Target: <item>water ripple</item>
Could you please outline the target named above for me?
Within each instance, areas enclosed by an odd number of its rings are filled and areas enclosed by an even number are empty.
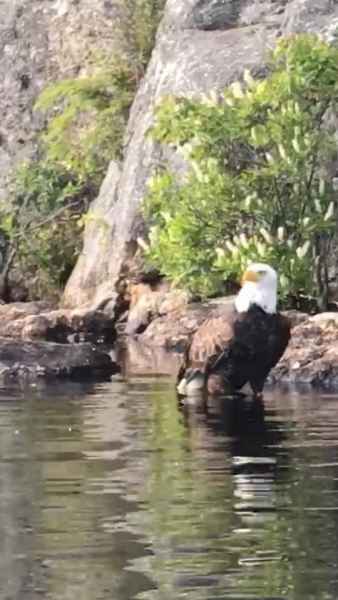
[[[337,561],[338,549],[338,396],[286,389],[267,393],[264,402],[221,400],[180,407],[173,392],[173,382],[166,378],[138,377],[131,380],[97,385],[64,384],[37,387],[0,389],[0,600],[73,600],[78,596],[84,600],[336,600],[338,596]]]

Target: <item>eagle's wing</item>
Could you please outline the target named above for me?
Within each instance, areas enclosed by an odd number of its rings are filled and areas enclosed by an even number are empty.
[[[194,368],[205,368],[212,358],[222,354],[229,343],[232,339],[234,334],[233,326],[233,322],[222,317],[214,317],[204,322],[196,332],[192,340],[189,352],[189,358],[190,366]]]
[[[234,334],[234,324],[237,314],[234,308],[228,306],[219,311],[219,314],[206,320],[196,331],[192,338],[190,345],[187,347],[181,368],[177,379],[180,380],[187,369],[196,369],[204,373],[210,365],[225,351],[232,339]]]
[[[273,368],[278,362],[284,353],[288,345],[291,335],[291,322],[287,316],[280,314],[276,314],[276,326],[269,337],[267,346],[268,355],[270,359],[268,364],[269,368]]]

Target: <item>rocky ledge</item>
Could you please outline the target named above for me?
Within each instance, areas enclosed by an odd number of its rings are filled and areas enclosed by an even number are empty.
[[[24,342],[7,338],[0,338],[0,376],[1,380],[14,379],[35,379],[40,377],[49,378],[58,377],[76,379],[107,379],[118,370],[112,361],[109,355],[88,342],[76,344],[60,344],[49,342]]]
[[[113,342],[115,335],[115,330],[112,322],[103,312],[87,310],[71,310],[55,309],[46,302],[32,302],[28,303],[15,303],[0,306],[0,379],[15,378],[26,379],[63,377],[81,379],[107,379],[119,369],[101,345],[94,345],[100,342]]]
[[[28,340],[43,340],[61,343],[81,342],[88,341],[95,343],[102,342],[112,343],[115,338],[115,330],[113,320],[107,316],[103,311],[86,309],[58,309],[46,302],[19,302],[0,305],[0,336]]]
[[[276,382],[284,382],[298,384],[308,384],[312,386],[330,389],[338,389],[338,313],[328,312],[309,317],[293,328],[291,340],[287,349],[281,360],[272,372],[271,381]]]
[[[0,377],[33,378],[41,377],[108,378],[119,369],[101,342],[107,342],[111,345],[116,337],[113,321],[101,311],[56,309],[42,302],[36,303],[17,303],[0,306]],[[143,286],[142,293],[137,288],[136,301],[132,303],[125,331],[126,335],[117,355],[117,361],[128,374],[150,373],[155,374],[176,374],[180,364],[183,352],[192,335],[205,320],[222,312],[225,305],[232,301],[232,297],[220,298],[203,303],[191,303],[187,295],[163,288],[153,292]],[[324,313],[312,316],[296,311],[288,311],[292,326],[292,338],[284,355],[269,377],[272,383],[304,384],[338,390],[338,312]]]

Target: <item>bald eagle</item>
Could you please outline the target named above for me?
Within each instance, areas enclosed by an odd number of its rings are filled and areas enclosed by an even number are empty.
[[[287,347],[290,337],[290,323],[288,319],[277,312],[277,274],[273,268],[266,264],[254,263],[249,266],[243,275],[242,287],[233,304],[223,309],[220,315],[207,320],[197,329],[185,353],[182,365],[178,373],[177,388],[179,395],[188,396],[205,390],[208,394],[230,393],[238,391],[249,382],[255,397],[260,397],[266,380],[270,371],[277,363]]]

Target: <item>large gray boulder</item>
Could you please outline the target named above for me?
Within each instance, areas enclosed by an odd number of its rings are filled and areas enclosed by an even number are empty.
[[[157,41],[145,78],[139,90],[132,109],[126,139],[125,159],[122,166],[112,165],[108,172],[100,193],[90,212],[91,216],[85,232],[83,251],[65,290],[64,304],[71,307],[84,305],[105,307],[113,315],[119,290],[119,282],[128,275],[132,258],[137,250],[137,241],[144,233],[144,225],[140,211],[148,177],[163,157],[163,150],[145,135],[153,121],[154,106],[164,95],[200,95],[211,90],[222,90],[230,82],[240,76],[245,67],[257,73],[264,72],[264,62],[268,50],[274,46],[277,35],[294,31],[333,29],[338,15],[338,5],[330,0],[168,0],[163,21],[158,32]]]

